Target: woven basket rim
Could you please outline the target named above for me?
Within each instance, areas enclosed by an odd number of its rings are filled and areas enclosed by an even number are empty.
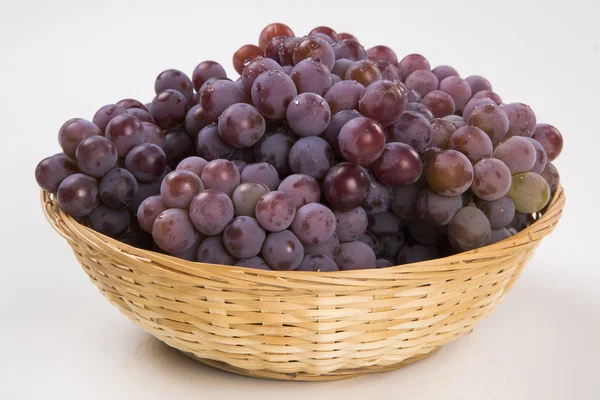
[[[391,274],[409,273],[416,269],[420,271],[431,268],[430,272],[445,272],[458,271],[465,272],[469,270],[468,262],[474,260],[492,259],[499,254],[505,255],[514,248],[515,254],[519,252],[519,247],[534,240],[536,232],[544,230],[550,225],[555,225],[559,219],[552,219],[557,214],[561,214],[566,200],[563,188],[560,184],[543,213],[538,214],[537,219],[526,228],[515,235],[494,244],[449,256],[421,262],[391,266],[384,268],[323,272],[262,270],[238,266],[223,265],[189,261],[172,256],[132,246],[102,234],[80,223],[70,216],[62,211],[50,193],[41,189],[41,202],[44,215],[53,228],[64,238],[68,241],[72,240],[67,231],[76,234],[79,239],[85,239],[92,245],[104,248],[108,247],[125,255],[142,261],[153,262],[163,267],[168,263],[168,268],[174,272],[197,276],[210,270],[217,269],[219,274],[230,272],[237,274],[241,273],[274,278],[309,279],[326,284],[330,284],[341,278],[358,279],[366,279],[388,278]],[[445,268],[435,268],[445,266]]]

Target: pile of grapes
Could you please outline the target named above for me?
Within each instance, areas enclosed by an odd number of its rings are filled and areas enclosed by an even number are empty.
[[[433,69],[425,57],[413,53],[400,60],[390,47],[376,46],[366,50],[353,35],[318,26],[305,37],[296,37],[290,28],[276,22],[261,31],[258,46],[247,44],[234,53],[233,65],[241,77],[231,81],[221,65],[213,61],[200,62],[190,77],[175,68],[161,72],[155,80],[156,97],[148,105],[129,98],[98,109],[91,122],[77,117],[61,126],[58,139],[63,152],[40,161],[34,174],[40,187],[55,195],[62,210],[97,231],[137,247],[167,253],[187,260],[271,270],[329,271],[384,267],[437,258],[495,243],[526,228],[530,215],[544,209],[559,183],[559,174],[552,162],[562,151],[563,139],[556,127],[537,123],[533,109],[522,103],[504,103],[485,78],[475,75],[462,79],[454,68],[443,64]]]

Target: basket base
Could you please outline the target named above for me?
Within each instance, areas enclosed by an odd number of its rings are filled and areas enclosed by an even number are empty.
[[[223,362],[207,359],[198,358],[194,354],[186,352],[181,352],[185,355],[208,366],[239,375],[255,378],[274,380],[299,381],[326,381],[343,380],[361,376],[367,374],[391,371],[421,360],[425,359],[434,354],[440,348],[436,348],[426,353],[417,355],[398,363],[386,366],[371,366],[362,368],[338,370],[324,375],[313,375],[304,373],[290,374],[283,374],[265,370],[247,370],[235,367]]]

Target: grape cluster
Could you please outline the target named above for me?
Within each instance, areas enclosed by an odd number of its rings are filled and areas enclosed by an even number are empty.
[[[462,78],[454,68],[443,64],[432,69],[427,59],[416,53],[400,59],[391,48],[381,45],[365,49],[353,35],[318,26],[306,36],[298,38],[288,26],[276,23],[263,28],[257,45],[245,44],[233,56],[233,66],[241,76],[234,82],[216,61],[202,61],[190,76],[176,69],[164,70],[155,80],[156,95],[148,105],[130,98],[101,107],[90,121],[80,118],[70,119],[58,130],[62,152],[42,160],[34,171],[38,185],[55,196],[62,210],[97,231],[139,248],[167,253],[187,260],[268,270],[330,271],[385,267],[427,260],[477,248],[510,237],[527,226],[529,216],[542,210],[559,184],[559,172],[552,163],[562,151],[563,137],[553,125],[537,123],[533,110],[523,103],[504,103],[486,78],[476,75]]]

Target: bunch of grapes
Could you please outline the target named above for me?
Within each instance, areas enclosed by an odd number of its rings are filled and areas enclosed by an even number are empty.
[[[211,60],[199,63],[190,77],[175,68],[161,72],[155,80],[155,97],[148,105],[129,98],[100,108],[90,121],[79,118],[69,120],[59,129],[59,143],[63,152],[40,161],[35,172],[38,184],[56,198],[62,210],[97,231],[139,248],[167,253],[187,260],[270,270],[329,271],[385,267],[426,260],[474,249],[508,238],[526,227],[531,215],[543,210],[559,183],[559,174],[552,162],[559,156],[564,142],[559,131],[549,124],[538,124],[531,108],[523,103],[504,103],[486,78],[476,75],[462,79],[454,68],[444,65],[431,69],[427,58],[414,53],[399,60],[392,48],[381,45],[365,49],[353,35],[321,26],[298,38],[288,26],[277,23],[262,29],[258,45],[243,45],[233,56],[234,69],[242,76],[233,82],[220,64]]]

